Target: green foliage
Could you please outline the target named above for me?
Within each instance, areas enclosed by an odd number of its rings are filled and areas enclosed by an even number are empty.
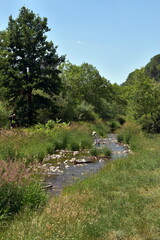
[[[157,84],[154,80],[150,78],[146,75],[145,68],[143,68],[139,70],[138,75],[135,76],[134,80],[134,84],[131,85],[128,89],[128,102],[127,111],[128,119],[133,119],[135,120],[142,125],[142,128],[146,130],[148,132],[159,132],[159,122],[160,110],[159,106],[160,100],[160,89],[159,84]]]
[[[9,127],[9,118],[10,114],[8,110],[7,109],[6,104],[0,101],[0,128],[5,127]]]
[[[53,105],[53,102],[48,97],[59,93],[60,85],[59,71],[57,68],[59,64],[64,61],[64,57],[59,57],[56,53],[56,48],[52,42],[48,42],[45,34],[50,30],[47,25],[47,18],[41,18],[25,7],[22,7],[18,16],[15,20],[10,15],[8,26],[6,31],[1,32],[0,53],[1,87],[5,87],[7,91],[6,94],[7,100],[12,104],[17,117],[19,124],[33,124],[36,120],[36,114],[38,109]],[[47,96],[37,93],[34,92],[40,90],[49,95]]]
[[[66,129],[58,129],[58,131],[55,131],[54,136],[53,142],[55,151],[57,148],[58,150],[63,149],[69,149],[75,151],[80,149],[85,149],[90,148],[91,145],[93,140],[91,135],[88,131],[88,129],[77,129],[73,127],[74,128],[70,130]]]
[[[52,155],[53,154],[55,150],[55,146],[54,143],[51,143],[51,144],[47,146],[46,150],[48,154]]]
[[[92,131],[95,131],[99,136],[106,137],[107,134],[109,133],[110,129],[106,123],[100,120],[98,120],[92,125],[91,129],[92,127]]]
[[[149,78],[153,79],[158,82],[160,82],[160,54],[157,55],[152,58],[151,59],[149,63],[145,66],[145,70],[146,74]]]
[[[7,162],[2,160],[0,160],[0,219],[2,220],[11,216],[16,213],[25,208],[36,208],[45,204],[48,198],[47,194],[45,193],[40,184],[40,179],[35,170],[33,171],[31,167],[29,168],[26,167],[24,162],[17,162],[11,161]]]
[[[84,62],[81,66],[77,66],[68,62],[61,65],[59,69],[63,72],[60,75],[62,82],[62,89],[61,96],[57,99],[57,103],[61,110],[60,114],[60,118],[67,120],[89,120],[89,121],[97,119],[97,114],[101,117],[106,119],[109,115],[109,106],[111,105],[112,97],[112,87],[109,81],[102,77],[100,75],[97,69],[90,64]],[[108,109],[105,108],[107,103]]]
[[[114,131],[118,129],[118,127],[119,129],[121,125],[118,121],[114,120],[110,120],[109,122],[109,126],[111,129],[111,131]]]
[[[53,120],[48,120],[46,124],[45,125],[46,128],[51,130],[52,129],[55,127],[55,121]]]
[[[159,133],[160,131],[160,107],[159,109],[160,101],[160,88],[159,84],[160,76],[160,55],[155,55],[145,67],[140,69],[136,69],[134,72],[130,73],[125,83],[124,83],[122,88],[124,88],[126,92],[127,108],[127,118],[130,120],[135,120],[142,125],[142,127],[145,131],[150,132]]]
[[[96,147],[92,147],[90,150],[90,155],[93,156],[98,157],[100,154],[100,149]]]
[[[23,188],[23,202],[22,202],[25,207],[28,207],[32,209],[36,208],[40,206],[44,206],[46,203],[48,198],[47,194],[42,188],[41,184],[37,182],[32,181]]]
[[[11,214],[16,213],[20,210],[23,204],[23,189],[19,187],[14,184],[10,183],[5,183],[1,186],[0,187],[0,218],[2,218],[6,217],[6,216]]]
[[[110,149],[109,148],[104,146],[104,147],[101,148],[101,155],[104,156],[111,156],[112,153]]]
[[[95,121],[98,117],[98,116],[94,111],[94,107],[92,105],[88,104],[84,101],[81,104],[77,105],[77,106],[75,110],[76,118],[80,121]]]
[[[142,74],[144,74],[144,70],[146,69],[142,68],[141,69],[137,69],[129,74],[126,80],[122,85],[123,86],[130,86],[131,88],[131,86],[136,84],[136,82],[141,80]]]
[[[71,141],[70,143],[70,147],[72,151],[79,151],[80,150],[80,146],[79,143],[75,141]]]
[[[97,157],[100,156],[111,156],[111,150],[107,147],[105,146],[101,148],[93,147],[90,149],[90,155],[93,156]]]
[[[126,116],[118,115],[117,114],[116,120],[122,125],[126,122]]]
[[[45,204],[48,198],[47,194],[44,191],[40,185],[40,184],[33,182],[18,185],[14,183],[8,183],[5,183],[0,186],[0,219],[4,219],[18,212],[24,208],[32,208],[30,209],[36,208]]]
[[[135,123],[133,122],[126,122],[118,132],[117,139],[119,142],[123,142],[127,144],[131,144],[130,143],[134,138],[135,140],[135,137],[140,135],[141,131],[141,127]]]

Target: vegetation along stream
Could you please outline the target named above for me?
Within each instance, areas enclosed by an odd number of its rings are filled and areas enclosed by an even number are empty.
[[[44,170],[46,175],[45,180],[46,188],[48,188],[51,193],[55,195],[59,195],[64,187],[73,183],[77,180],[80,180],[91,174],[95,173],[106,164],[110,161],[118,158],[125,157],[131,150],[125,145],[119,144],[116,138],[116,134],[109,134],[107,138],[100,139],[96,139],[94,145],[99,148],[106,146],[112,151],[111,157],[102,157],[94,158],[96,157],[91,157],[88,151],[63,151],[65,150],[58,151],[54,154],[46,158],[46,162],[42,167]]]

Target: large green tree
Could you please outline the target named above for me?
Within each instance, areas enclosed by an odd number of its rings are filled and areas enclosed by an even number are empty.
[[[105,119],[109,118],[111,108],[112,94],[112,87],[110,82],[99,74],[98,70],[92,65],[87,63],[84,63],[79,66],[67,62],[60,67],[62,72],[60,76],[61,76],[63,88],[61,94],[61,99],[59,99],[59,104],[60,102],[63,109],[62,111],[64,118],[68,118],[71,120],[76,119],[76,109],[78,113],[82,108],[85,112],[89,111],[93,111],[101,117]]]
[[[36,113],[39,108],[44,108],[50,101],[44,97],[46,93],[53,98],[55,94],[58,94],[61,86],[58,67],[64,60],[64,56],[59,57],[56,52],[57,48],[52,41],[47,41],[46,33],[50,30],[47,24],[47,18],[42,18],[35,14],[30,10],[24,7],[22,7],[18,16],[15,20],[10,15],[8,26],[6,30],[0,33],[0,86],[6,89],[5,95],[12,106],[21,124],[26,124],[30,125],[33,124],[36,118]],[[45,94],[38,95],[39,90]]]

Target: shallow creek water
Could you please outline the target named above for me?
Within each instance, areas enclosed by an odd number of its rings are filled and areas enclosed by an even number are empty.
[[[50,193],[54,195],[59,195],[64,187],[73,183],[77,180],[81,180],[90,175],[95,173],[110,161],[118,158],[125,157],[130,151],[128,146],[122,145],[117,142],[115,134],[109,134],[107,138],[99,139],[95,139],[95,146],[100,147],[106,146],[111,149],[112,153],[111,158],[100,158],[96,159],[89,156],[89,152],[78,152],[60,151],[52,155],[47,158],[45,164],[42,166],[45,171],[45,184]],[[79,164],[74,164],[77,163]]]

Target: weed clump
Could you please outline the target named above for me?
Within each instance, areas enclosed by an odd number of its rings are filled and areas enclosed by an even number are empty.
[[[111,150],[107,147],[98,148],[96,147],[92,147],[90,150],[91,157],[92,156],[96,156],[94,157],[103,156],[101,157],[106,156],[111,156]]]

